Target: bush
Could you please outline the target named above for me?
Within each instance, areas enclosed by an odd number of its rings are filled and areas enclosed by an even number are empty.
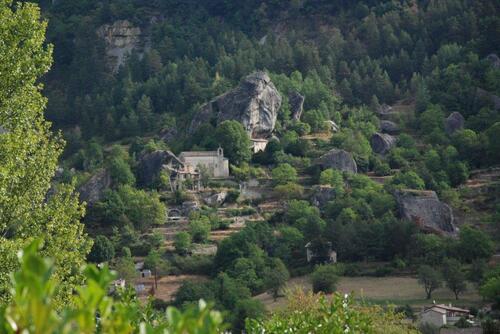
[[[180,232],[175,235],[174,241],[174,245],[175,249],[178,254],[184,255],[188,253],[191,247],[191,236],[189,233],[185,232]]]
[[[405,304],[407,305],[397,307],[395,310],[396,313],[401,313],[407,318],[414,320],[416,318],[414,313],[413,310],[409,304]]]
[[[311,276],[311,279],[313,287],[313,292],[317,293],[318,292],[333,293],[336,289],[336,285],[339,278],[337,269],[335,265],[321,265],[317,266]]]
[[[303,196],[304,190],[304,189],[301,185],[294,183],[286,183],[288,184],[281,185],[277,185],[274,189],[275,192],[278,197],[279,198],[283,200],[299,199]]]
[[[174,266],[178,268],[181,272],[185,274],[198,275],[209,275],[213,274],[213,256],[197,255],[195,256],[190,256],[184,257],[178,256],[174,256],[171,261]]]
[[[440,330],[439,328],[431,324],[427,323],[421,323],[418,328],[422,334],[439,334]]]
[[[252,215],[256,213],[257,212],[255,208],[251,207],[244,207],[246,208],[235,209],[231,209],[226,211],[226,212],[229,217],[242,216]]]
[[[384,267],[379,267],[375,270],[374,275],[374,276],[378,277],[382,277],[390,275],[393,271],[393,270],[394,269],[389,266],[382,266]]]
[[[140,241],[142,242],[139,242],[130,246],[131,251],[134,256],[145,256],[151,251],[152,247],[152,246],[149,242],[145,241]]]
[[[208,218],[209,217],[203,216],[198,219],[194,219],[190,221],[189,226],[189,230],[192,237],[193,242],[199,243],[203,243],[207,241],[211,228],[210,222]]]
[[[115,254],[115,250],[113,245],[111,241],[106,237],[102,235],[100,235],[95,238],[93,246],[87,260],[98,263],[109,261],[113,258]]]
[[[240,193],[238,190],[232,189],[230,190],[229,190],[225,199],[225,203],[235,203],[238,199],[239,195],[240,197]]]
[[[273,182],[276,185],[283,185],[289,183],[294,183],[296,182],[298,178],[297,176],[297,172],[294,167],[287,163],[285,163],[281,164],[272,170],[272,174]]]
[[[344,274],[346,276],[351,277],[355,277],[360,275],[361,271],[359,264],[355,263],[350,263],[345,265]]]

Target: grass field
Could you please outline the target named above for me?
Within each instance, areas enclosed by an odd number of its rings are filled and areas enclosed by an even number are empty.
[[[337,286],[337,291],[341,293],[354,293],[355,298],[370,303],[385,305],[388,304],[403,305],[408,304],[415,308],[419,308],[425,305],[429,305],[432,301],[426,300],[423,287],[419,285],[416,278],[410,277],[388,276],[390,277],[342,277]],[[437,290],[433,293],[433,299],[438,303],[451,303],[457,306],[465,306],[480,305],[481,299],[473,285],[468,285],[468,291],[461,295],[457,301],[451,291],[444,287]],[[266,294],[262,294],[255,297],[263,302],[267,308],[271,310],[282,307],[286,302],[284,297],[280,297],[275,303],[270,295]],[[307,276],[290,279],[287,288],[299,287],[307,290],[311,290],[311,285]]]

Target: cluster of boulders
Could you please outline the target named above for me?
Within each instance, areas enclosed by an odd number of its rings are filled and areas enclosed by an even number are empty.
[[[388,152],[396,143],[398,139],[394,136],[400,133],[400,129],[399,125],[392,121],[386,118],[393,113],[391,106],[383,104],[377,108],[376,112],[381,118],[379,125],[379,131],[373,134],[370,139],[370,144],[374,152],[378,154],[384,154]]]

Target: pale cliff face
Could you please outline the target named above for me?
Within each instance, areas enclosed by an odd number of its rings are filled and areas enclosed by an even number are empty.
[[[108,62],[113,71],[116,72],[120,66],[124,63],[126,56],[132,52],[135,49],[139,48],[141,44],[141,39],[142,33],[140,28],[133,26],[129,21],[123,20],[116,21],[112,24],[107,24],[100,27],[97,32],[98,36],[105,41],[106,49],[106,54],[108,58]]]

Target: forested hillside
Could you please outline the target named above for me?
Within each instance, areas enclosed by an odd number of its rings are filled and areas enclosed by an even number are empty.
[[[10,89],[12,82],[29,83],[37,102],[34,118],[26,118],[40,126],[28,130],[47,138],[37,142],[22,138],[22,121],[11,116],[12,107],[0,104],[0,146],[3,128],[11,138],[7,173],[0,169],[0,238],[0,259],[10,264],[0,271],[0,300],[10,301],[8,273],[17,268],[14,253],[28,243],[27,236],[45,239],[42,255],[56,258],[56,281],[65,282],[55,298],[63,304],[72,287],[100,278],[77,271],[84,257],[91,263],[109,265],[142,302],[151,295],[151,310],[160,311],[172,305],[186,311],[185,316],[206,317],[192,306],[202,299],[214,304],[234,332],[282,332],[282,323],[315,325],[323,321],[334,329],[349,318],[333,320],[332,311],[345,302],[339,295],[331,301],[295,292],[281,310],[270,315],[270,306],[280,300],[289,281],[305,279],[315,293],[341,291],[350,278],[396,277],[421,285],[422,296],[373,299],[372,304],[397,304],[408,319],[437,295],[438,303],[456,300],[462,307],[475,308],[475,325],[498,327],[500,284],[498,265],[500,227],[500,5],[495,1],[444,0],[354,1],[301,0],[198,1],[76,0],[40,0],[41,18],[47,21],[46,44],[42,45],[44,24],[37,21],[36,49],[26,53],[35,59],[27,65],[14,54],[0,58],[0,71],[15,79],[0,79],[0,99],[14,99]],[[416,326],[402,325],[399,316],[374,308],[352,306],[360,320],[359,332],[416,332]],[[230,177],[214,177],[205,167],[181,168],[187,159],[211,155],[227,159]],[[7,53],[10,45],[24,45],[14,21],[8,22],[1,51]],[[52,137],[41,115],[41,111],[65,141],[64,149],[58,136]],[[137,323],[148,320],[140,304],[134,305]],[[21,69],[36,68],[26,78],[11,69],[19,65]],[[55,224],[60,234],[31,226]],[[22,5],[3,1],[4,14]],[[40,172],[32,189],[22,181]],[[105,272],[101,278],[100,294],[111,279]],[[48,159],[39,171],[30,159]],[[41,147],[38,151],[21,150],[16,144]],[[65,236],[74,241],[75,250],[62,244]],[[268,292],[274,301],[267,302],[263,294]],[[222,322],[213,317],[214,329]],[[13,162],[18,153],[23,163]],[[301,314],[294,318],[286,310]]]

